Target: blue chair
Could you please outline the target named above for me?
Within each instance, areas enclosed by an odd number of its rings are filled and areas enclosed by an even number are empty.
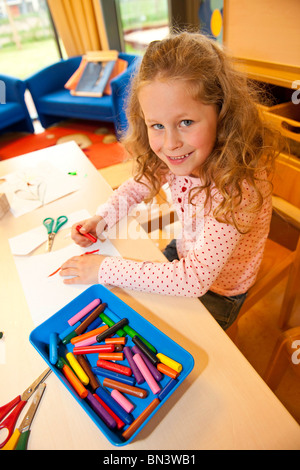
[[[116,77],[111,82],[112,95],[104,95],[100,98],[92,97],[73,96],[68,89],[63,88],[65,84],[79,66],[81,61],[81,56],[64,59],[45,68],[31,76],[26,80],[28,89],[31,93],[41,124],[45,128],[65,119],[79,119],[110,122],[114,124],[117,135],[120,136],[122,132],[127,126],[127,122],[124,109],[125,105],[131,78],[138,62],[137,56],[124,53],[119,53],[119,58],[128,61],[128,68],[123,73]]]
[[[20,132],[22,131],[30,133],[34,133],[34,128],[25,102],[24,95],[26,88],[25,82],[17,78],[1,74],[0,75],[1,94],[0,99],[0,135],[9,132]]]

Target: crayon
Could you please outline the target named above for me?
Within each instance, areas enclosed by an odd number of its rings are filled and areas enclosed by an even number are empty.
[[[174,360],[165,355],[161,353],[158,353],[157,356],[160,362],[166,365],[172,369],[180,373],[182,370],[182,365]]]
[[[107,306],[106,313],[111,320],[115,323],[117,323],[121,318],[116,314],[108,307]]]
[[[105,331],[97,336],[97,342],[100,342],[105,340],[108,336],[112,336],[113,335],[121,328],[128,323],[128,319],[127,318],[123,318],[117,323],[110,327]]]
[[[85,333],[78,336],[72,338],[70,342],[74,345],[79,343],[83,341],[92,337],[96,337],[99,334],[109,328],[107,327],[109,326],[105,325],[100,326],[100,327]]]
[[[151,362],[152,364],[156,365],[159,361],[157,357],[147,346],[138,336],[134,336],[132,339],[133,343],[137,346],[139,347],[139,348],[143,353]]]
[[[138,333],[131,327],[129,325],[125,325],[123,329],[124,329],[125,333],[132,338],[135,336],[138,336],[147,346],[147,347],[155,353],[157,352],[157,351],[154,346],[150,344],[147,340]]]
[[[95,392],[120,419],[127,424],[131,424],[133,421],[133,416],[125,411],[111,396],[109,392],[104,388],[101,385]]]
[[[157,352],[155,348],[144,338],[131,327],[128,325],[127,325],[123,327],[123,329],[126,334],[132,338],[135,336],[138,336],[148,347],[151,350],[155,353]],[[121,319],[117,315],[108,308],[107,307],[106,311],[108,315],[115,323],[119,321]]]
[[[51,364],[55,365],[57,363],[58,357],[58,347],[59,337],[57,333],[55,332],[51,332],[49,338],[49,357]]]
[[[123,375],[125,374],[119,374],[113,371],[112,371],[98,367],[92,367],[92,372],[97,375],[115,380],[132,386],[134,385],[136,381],[134,377]]]
[[[153,394],[157,394],[159,393],[161,389],[158,383],[156,382],[140,354],[134,354],[133,359],[144,377]]]
[[[128,440],[143,423],[151,414],[160,403],[160,400],[156,397],[143,411],[131,424],[122,434],[122,437],[126,440]]]
[[[86,340],[78,341],[76,344],[75,342],[75,347],[83,347],[95,345],[97,344],[97,342],[96,338],[99,333],[96,334],[90,337],[85,339]],[[75,339],[74,337],[73,339]]]
[[[99,352],[98,357],[100,359],[116,361],[122,361],[124,360],[124,356],[123,352]]]
[[[112,398],[116,400],[119,404],[127,413],[131,413],[134,409],[134,405],[125,397],[119,391],[114,389],[111,393]]]
[[[112,327],[117,322],[114,322],[111,318],[106,315],[106,313],[101,313],[100,317],[104,323],[105,323],[110,327]],[[116,331],[116,334],[121,337],[123,337],[127,334],[125,332],[121,327],[120,329]]]
[[[63,364],[62,371],[64,375],[68,381],[69,382],[80,397],[80,398],[84,398],[88,395],[88,391],[81,382],[69,366],[65,364]]]
[[[82,368],[75,357],[71,352],[68,352],[66,355],[66,359],[67,359],[71,367],[72,368],[79,379],[84,385],[87,385],[89,383],[89,379],[87,375]]]
[[[80,321],[79,321],[75,323],[77,324],[68,327],[62,332],[59,334],[59,338],[62,342],[64,339],[64,338],[74,331],[80,324]]]
[[[103,311],[106,307],[107,304],[105,303],[101,303],[101,304],[97,306],[93,312],[80,324],[80,326],[75,329],[76,332],[78,336],[82,334],[86,329]]]
[[[95,237],[90,233],[81,233],[80,230],[82,227],[82,225],[78,225],[77,224],[76,229],[80,234],[88,239],[94,243],[98,242],[97,241],[97,238]],[[70,173],[68,174],[72,174],[74,173]]]
[[[123,352],[128,362],[136,381],[139,385],[145,382],[145,380],[143,376],[137,366],[133,360],[133,355],[130,348],[127,346],[126,345],[123,349]]]
[[[141,388],[128,385],[109,378],[105,378],[103,381],[103,385],[108,388],[110,388],[118,390],[121,392],[137,397],[142,399],[147,397],[148,395],[148,391],[144,389]]]
[[[175,379],[179,376],[179,372],[178,372],[173,369],[172,369],[166,365],[162,363],[158,363],[157,366],[157,370],[162,373],[174,379]]]
[[[158,382],[162,380],[163,376],[159,370],[152,363],[148,358],[140,349],[140,348],[135,345],[135,346],[132,347],[132,353],[136,354],[136,353],[140,354],[149,370],[153,376],[156,381]]]
[[[111,429],[115,429],[117,425],[116,421],[114,419],[99,402],[89,391],[87,395],[85,398],[91,407],[107,426]]]
[[[165,397],[175,386],[178,382],[178,380],[176,379],[170,378],[169,382],[165,385],[165,386],[160,392],[158,395],[158,398],[161,402]]]
[[[97,328],[102,324],[102,320],[99,315],[98,319],[97,317],[90,325],[89,324],[86,330],[86,332],[88,332]]]
[[[98,388],[100,384],[95,376],[92,371],[89,363],[85,358],[83,355],[79,355],[78,354],[77,359],[80,365],[83,369],[84,371],[87,375],[89,379],[89,386],[92,388],[93,392]]]
[[[125,345],[127,340],[127,338],[125,337],[114,337],[112,338],[106,338],[105,341],[106,344],[116,344]]]
[[[100,352],[107,353],[113,353],[114,349],[114,345],[94,345],[90,346],[85,346],[87,347],[81,346],[75,346],[73,349],[73,353],[74,355],[81,354],[85,354],[102,353]]]
[[[99,300],[101,299],[96,299],[91,302],[85,307],[81,310],[75,315],[68,320],[69,325],[71,326],[73,325],[82,318],[93,309],[99,305],[101,301]]]
[[[105,360],[99,359],[97,361],[97,366],[109,370],[128,376],[132,376],[132,372],[130,368],[126,366]]]
[[[103,406],[109,414],[113,417],[117,424],[117,429],[119,430],[123,428],[125,424],[108,406],[95,392],[93,395],[98,402]]]

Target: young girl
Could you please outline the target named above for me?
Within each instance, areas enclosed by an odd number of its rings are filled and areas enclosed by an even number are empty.
[[[261,119],[246,78],[235,69],[231,61],[217,43],[200,34],[183,32],[161,41],[152,42],[145,53],[133,82],[128,107],[129,129],[123,143],[137,163],[137,171],[134,177],[119,187],[93,217],[82,222],[81,233],[90,232],[98,236],[107,228],[111,227],[137,203],[152,200],[163,184],[168,183],[177,212],[183,226],[181,237],[169,245],[165,252],[168,262],[138,262],[122,258],[91,255],[72,258],[62,265],[61,276],[75,276],[64,280],[65,284],[82,283],[98,283],[166,295],[198,297],[225,330],[235,319],[249,289],[254,283],[262,259],[265,242],[268,235],[272,209],[270,176],[276,152],[274,135]],[[72,238],[81,246],[87,246],[91,243],[73,227]]]

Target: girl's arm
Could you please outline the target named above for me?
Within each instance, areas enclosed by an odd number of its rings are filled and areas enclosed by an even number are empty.
[[[108,229],[115,225],[120,220],[128,214],[130,209],[142,202],[149,195],[149,188],[144,184],[135,181],[131,178],[120,186],[117,190],[115,190],[106,203],[98,207],[96,215],[101,217],[106,221]]]
[[[200,297],[209,290],[236,248],[242,236],[234,227],[226,224],[219,224],[212,218],[206,220],[203,234],[194,247],[190,249],[186,256],[179,261],[161,263],[145,261],[141,262],[107,256],[99,268],[98,277],[98,283],[159,294],[193,297]]]

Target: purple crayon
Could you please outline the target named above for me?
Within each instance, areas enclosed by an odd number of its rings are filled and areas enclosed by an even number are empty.
[[[127,360],[135,378],[137,383],[140,384],[141,384],[146,381],[135,363],[133,359],[133,355],[129,347],[127,346],[126,345],[123,349],[123,352]]]
[[[135,354],[140,354],[148,368],[151,373],[155,379],[157,381],[158,381],[162,380],[163,376],[160,371],[157,370],[157,369],[139,348],[138,346],[133,346],[132,348],[132,352]]]
[[[115,420],[105,409],[98,401],[89,391],[88,394],[86,398],[85,398],[91,407],[95,412],[110,429],[112,429],[116,428],[117,424]]]

